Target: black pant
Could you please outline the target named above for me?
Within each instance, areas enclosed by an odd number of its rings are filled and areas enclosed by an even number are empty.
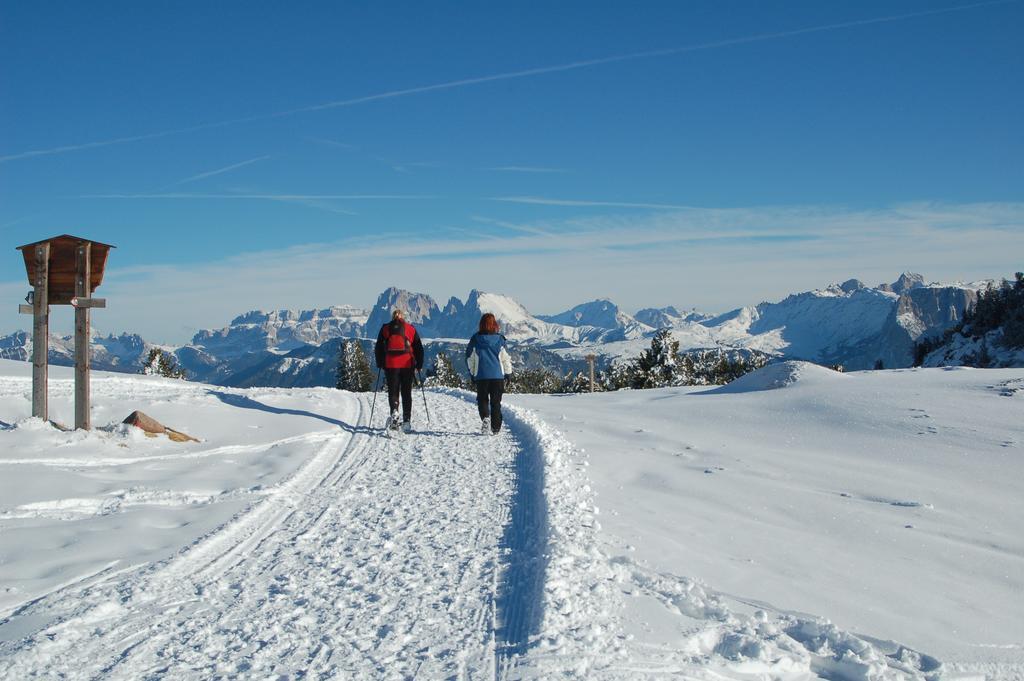
[[[399,404],[399,394],[400,392],[403,411],[403,421],[410,421],[412,409],[412,392],[414,371],[411,367],[402,369],[384,369],[387,383],[389,403],[391,412],[397,411]]]
[[[483,379],[476,382],[478,408],[481,419],[490,417],[490,424],[493,432],[499,432],[502,422],[501,401],[504,389],[504,379]]]

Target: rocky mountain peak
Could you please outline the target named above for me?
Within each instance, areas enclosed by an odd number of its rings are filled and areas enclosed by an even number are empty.
[[[366,335],[375,337],[378,329],[390,320],[393,309],[401,309],[404,313],[406,320],[421,330],[422,334],[426,336],[433,335],[431,322],[440,316],[440,309],[432,297],[426,294],[413,292],[395,287],[390,287],[380,294],[366,322]]]
[[[636,320],[622,312],[616,304],[607,299],[599,299],[578,305],[564,312],[554,315],[538,315],[539,319],[552,323],[573,327],[587,326],[605,329],[613,329],[622,328]]]
[[[896,281],[891,284],[879,284],[878,290],[894,293],[901,295],[913,289],[925,286],[925,282],[923,276],[917,273],[903,272]]]

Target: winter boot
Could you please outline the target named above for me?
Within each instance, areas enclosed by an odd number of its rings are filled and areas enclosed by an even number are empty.
[[[481,430],[481,435],[487,435],[491,434],[490,417],[486,417],[482,419]]]
[[[402,431],[407,434],[412,432],[411,421],[405,420],[402,424]]]
[[[392,411],[388,424],[389,429],[396,431],[399,430],[401,422],[398,411]]]

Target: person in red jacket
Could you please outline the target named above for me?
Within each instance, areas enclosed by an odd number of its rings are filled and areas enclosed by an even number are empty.
[[[375,359],[378,367],[384,369],[388,389],[389,403],[391,414],[388,427],[396,431],[400,426],[408,433],[411,429],[412,393],[414,371],[421,370],[423,363],[423,349],[421,340],[415,328],[404,320],[404,313],[397,309],[392,312],[392,320],[381,327],[375,346]],[[402,420],[398,416],[399,396],[402,404]]]

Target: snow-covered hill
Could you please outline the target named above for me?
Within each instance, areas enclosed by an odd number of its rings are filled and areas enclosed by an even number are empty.
[[[635,636],[630,663],[640,679],[688,674],[679,645],[707,653],[713,672],[719,672],[718,655],[744,664],[750,678],[800,678],[777,664],[780,646],[790,637],[834,652],[876,646],[892,659],[926,661],[911,650],[936,656],[944,666],[931,666],[935,678],[1024,679],[1024,540],[1019,530],[1024,520],[1024,499],[1018,487],[1024,468],[1024,370],[927,369],[839,373],[806,363],[790,362],[765,367],[723,388],[684,388],[563,396],[517,396],[517,400],[556,425],[585,459],[600,510],[601,547],[623,581],[625,634]],[[886,678],[851,654],[849,668],[812,662],[818,676],[830,678]],[[827,617],[831,624],[808,625],[802,612]],[[746,617],[755,610],[765,613],[759,625]],[[889,678],[916,678],[909,671]],[[780,638],[763,640],[770,630]]]
[[[370,419],[372,396],[325,389],[231,388],[98,371],[93,383],[95,432],[63,433],[29,417],[29,364],[0,361],[0,678],[128,679],[224,677],[574,679],[828,679],[832,681],[979,679],[1019,679],[1024,670],[1022,496],[1024,370],[939,369],[841,374],[799,362],[774,365],[723,387],[507,398],[507,431],[497,438],[479,436],[473,400],[460,391],[429,390],[431,422],[416,404],[416,434],[384,439]],[[201,439],[185,445],[143,436],[118,422],[136,408]],[[71,370],[52,370],[52,412],[58,420],[71,420]]]

